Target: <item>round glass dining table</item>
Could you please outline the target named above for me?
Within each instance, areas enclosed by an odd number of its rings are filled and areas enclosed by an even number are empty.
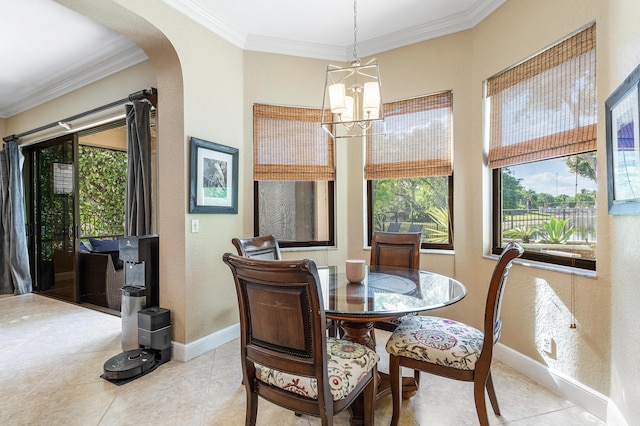
[[[396,319],[405,315],[439,308],[454,304],[463,299],[467,292],[466,287],[460,282],[452,278],[428,271],[376,266],[367,266],[363,282],[348,282],[343,268],[333,266],[317,267],[321,284],[326,317],[336,321],[340,330],[340,338],[363,344],[375,350],[376,344],[374,329],[374,322]],[[412,377],[403,377],[403,398],[409,398],[418,390],[418,382]],[[390,394],[390,386],[387,374],[378,373],[378,398]],[[351,425],[361,424],[361,418],[351,418]]]
[[[436,309],[453,304],[463,299],[466,294],[466,287],[455,279],[428,271],[389,267],[371,266],[366,267],[365,279],[361,282],[349,282],[344,273],[344,269],[333,266],[318,267],[318,272],[321,283],[326,317],[340,322],[342,338],[365,344],[375,349],[375,337],[373,333],[373,322],[396,319],[407,314]]]

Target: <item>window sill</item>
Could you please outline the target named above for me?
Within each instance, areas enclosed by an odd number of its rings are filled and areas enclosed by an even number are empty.
[[[524,266],[555,272],[568,274],[580,276],[588,278],[597,278],[597,271],[594,271],[570,267],[535,261],[523,259],[516,259],[513,263]],[[484,255],[483,257],[487,259],[496,260],[500,257],[496,255]]]

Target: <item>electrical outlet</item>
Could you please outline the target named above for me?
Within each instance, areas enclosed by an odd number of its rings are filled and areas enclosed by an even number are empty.
[[[554,343],[553,338],[549,335],[543,335],[542,338],[542,350],[547,353],[551,354],[553,351],[553,347]]]
[[[199,220],[195,219],[192,219],[191,226],[191,232],[194,233],[198,233],[199,231]]]

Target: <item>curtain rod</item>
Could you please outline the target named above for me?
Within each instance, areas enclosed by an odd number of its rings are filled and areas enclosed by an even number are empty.
[[[157,107],[157,88],[152,88],[149,90],[142,90],[131,94],[126,98],[104,105],[82,113],[69,117],[60,120],[25,132],[4,137],[2,141],[7,142],[11,140],[18,140],[19,138],[51,128],[58,126],[60,122],[66,122],[76,120],[95,113],[112,108],[116,106],[137,100],[147,100],[153,107]]]

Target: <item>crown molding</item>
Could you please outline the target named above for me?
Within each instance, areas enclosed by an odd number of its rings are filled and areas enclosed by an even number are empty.
[[[471,24],[470,28],[474,27],[486,18],[497,9],[504,4],[508,0],[486,0],[479,2],[471,9],[467,12],[468,19]]]
[[[243,50],[255,51],[333,61],[347,62],[351,60],[352,52],[352,45],[342,46],[304,42],[293,40],[249,34],[245,34],[240,30],[229,25],[209,11],[200,0],[161,0],[166,4]],[[91,58],[92,62],[76,70],[73,74],[34,93],[0,110],[0,118],[7,118],[70,92],[149,59],[144,52],[136,46],[125,46],[118,44],[99,57]],[[500,7],[507,0],[481,0],[469,11],[375,38],[358,42],[359,54],[364,57],[472,28]]]
[[[197,0],[161,0],[165,3],[241,49],[255,51],[327,60],[347,62],[352,59],[352,45],[342,46],[320,44],[251,34],[245,34],[241,31],[228,25],[221,19],[213,14]],[[467,12],[454,15],[438,20],[375,38],[358,42],[359,54],[363,56],[371,56],[382,52],[454,33],[472,28],[507,1],[505,0],[482,0]]]
[[[212,13],[204,6],[196,0],[161,0],[166,4],[176,10],[215,33],[224,39],[244,50],[247,37],[241,30],[229,25]]]
[[[347,51],[351,48],[332,45],[320,44],[299,41],[272,37],[256,36],[250,34],[247,38],[244,48],[245,50],[279,54],[294,56],[343,62],[348,60],[346,59]]]
[[[428,23],[412,27],[382,36],[360,42],[358,42],[358,46],[361,56],[369,56],[394,49],[467,30],[474,27],[492,13],[499,7],[507,1],[505,0],[492,0],[478,3],[475,8],[463,13],[455,14],[442,19],[432,21]]]
[[[147,55],[137,46],[129,46],[125,50],[119,49],[113,49],[108,55],[100,57],[99,61],[91,63],[87,66],[77,70],[74,73],[59,81],[31,94],[20,101],[12,104],[0,110],[0,118],[7,118],[42,104],[48,101],[69,93],[82,87],[95,82],[140,63],[148,59]]]

